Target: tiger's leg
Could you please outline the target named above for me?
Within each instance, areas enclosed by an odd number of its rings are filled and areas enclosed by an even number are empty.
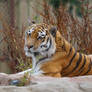
[[[48,62],[44,64],[43,64],[40,69],[41,69],[42,72],[43,70],[43,75],[47,76],[56,77],[61,77],[62,66],[58,63],[56,62]]]
[[[59,73],[52,72],[54,73],[44,73],[44,76],[55,77],[60,78],[61,77],[61,73],[57,72]]]
[[[54,74],[54,73],[49,76],[54,77],[60,78],[61,76],[61,74],[59,73]]]

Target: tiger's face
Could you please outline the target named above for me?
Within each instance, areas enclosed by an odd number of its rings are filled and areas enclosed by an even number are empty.
[[[43,55],[49,54],[48,53],[48,51],[53,48],[54,50],[55,48],[55,47],[51,45],[55,44],[53,43],[54,41],[52,40],[54,40],[50,32],[50,30],[49,26],[43,23],[44,24],[34,24],[27,29],[26,28],[25,37],[25,45],[24,46],[25,54],[30,57],[32,54],[39,53]]]

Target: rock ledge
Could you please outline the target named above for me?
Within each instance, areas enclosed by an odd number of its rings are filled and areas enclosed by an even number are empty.
[[[67,78],[69,77],[61,78],[57,78],[45,77],[41,77],[35,76],[37,77],[32,77],[31,80],[31,84],[28,86],[23,87],[9,86],[0,86],[0,92],[92,92],[92,76],[87,76],[77,77]]]

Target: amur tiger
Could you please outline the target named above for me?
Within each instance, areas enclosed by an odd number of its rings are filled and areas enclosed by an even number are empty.
[[[63,38],[59,31],[54,27],[51,26],[44,23],[40,23],[42,24],[34,24],[27,28],[25,34],[25,43],[24,48],[26,56],[31,57],[32,57],[32,68],[33,74],[49,76],[56,77],[69,77],[76,76],[91,75],[92,73],[92,61],[90,57],[86,55],[75,51],[74,47],[67,41]],[[23,72],[22,73],[31,71],[30,70],[30,69]]]

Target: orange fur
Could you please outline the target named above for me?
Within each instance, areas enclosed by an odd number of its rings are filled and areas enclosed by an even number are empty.
[[[54,38],[53,36],[53,38],[55,42],[55,44],[54,44],[56,47],[55,53],[51,56],[50,55],[51,59],[46,62],[41,64],[40,70],[42,70],[44,72],[43,75],[55,77],[59,77],[68,76],[72,77],[73,76],[91,75],[92,73],[92,60],[90,60],[90,57],[86,55],[82,54],[79,53],[75,51],[75,50],[71,45],[70,43],[65,40],[59,32],[58,30],[56,33],[56,37]],[[28,46],[33,45],[35,49],[39,47],[38,46],[42,43],[42,40],[39,40],[39,41],[35,38],[37,38],[37,32],[38,32],[43,28],[47,28],[49,31],[50,27],[48,25],[44,24],[38,24],[40,25],[36,25],[38,26],[36,27],[34,32],[32,32],[31,36],[32,37],[28,36],[26,45]],[[47,30],[47,35],[49,38],[50,34]],[[45,40],[45,39],[46,38],[42,39]],[[70,50],[71,48],[71,52]]]

